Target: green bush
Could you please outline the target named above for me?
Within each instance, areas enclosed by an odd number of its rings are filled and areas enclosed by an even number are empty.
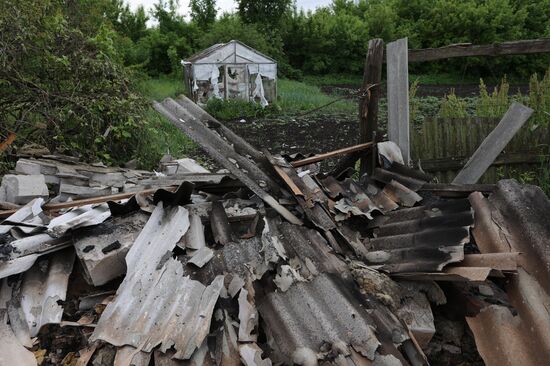
[[[234,99],[222,100],[224,99],[211,98],[206,105],[206,111],[214,117],[223,121],[245,118],[251,118],[264,116],[278,107],[270,105],[263,109],[259,103],[248,102],[244,100]]]
[[[22,0],[17,2],[7,2],[0,13],[0,87],[0,126],[18,133],[16,146],[29,141],[36,142],[46,146],[52,151],[78,156],[86,160],[101,160],[107,163],[123,162],[132,158],[144,136],[146,122],[143,116],[145,101],[140,95],[134,92],[131,74],[119,63],[121,59],[114,45],[115,33],[105,24],[91,17],[81,19],[77,17],[83,9],[76,11],[61,0],[48,0],[40,1]],[[84,35],[83,29],[90,33]]]

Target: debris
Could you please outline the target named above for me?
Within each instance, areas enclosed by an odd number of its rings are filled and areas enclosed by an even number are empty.
[[[309,157],[305,159],[291,162],[291,165],[296,168],[318,162],[330,158],[355,152],[364,150],[371,147],[373,144],[371,141],[366,143],[360,144],[340,149],[330,152]]]
[[[193,250],[198,250],[206,246],[204,231],[204,227],[201,220],[200,216],[196,214],[192,213],[189,216],[190,226],[188,230],[185,234],[182,240],[177,245],[183,248],[187,248]]]
[[[4,141],[0,142],[0,152],[4,152],[15,140],[17,136],[17,134],[13,132],[11,132],[7,135],[9,136]]]
[[[395,142],[391,141],[387,141],[383,142],[380,142],[376,144],[378,154],[379,162],[380,166],[386,168],[390,166],[394,163],[404,164],[403,155],[402,157],[401,151],[399,147]]]
[[[123,275],[126,271],[126,264],[124,259],[127,253],[146,223],[148,218],[144,213],[138,212],[124,217],[115,217],[101,226],[92,227],[87,230],[82,232],[74,242],[75,251],[83,267],[86,280],[92,285],[97,286],[102,285],[119,276]]]
[[[263,351],[254,343],[249,344],[244,344],[239,347],[239,351],[242,361],[245,366],[272,366],[271,360],[267,359],[262,359],[261,355],[262,355]]]
[[[254,295],[253,293],[249,295],[249,293],[245,288],[241,288],[238,300],[239,308],[239,324],[238,340],[241,342],[255,342],[257,339],[257,335],[253,335],[252,333],[258,325],[258,313],[253,302],[251,303],[248,298],[252,298],[253,300]]]
[[[207,262],[211,260],[214,254],[214,252],[209,248],[205,246],[199,249],[194,253],[193,254],[191,258],[188,262],[193,264],[200,268],[202,268]]]
[[[34,354],[21,345],[15,336],[10,326],[0,319],[0,364],[5,365],[32,366],[37,366],[37,361]]]
[[[408,38],[401,38],[401,39],[388,43],[386,47],[387,71],[388,78],[387,82],[388,110],[388,139],[396,143],[399,147],[402,153],[404,164],[408,166],[410,159],[409,122],[409,86],[408,63]]]
[[[272,207],[290,222],[297,224],[303,223],[297,217],[277,202],[275,198],[258,185],[260,181],[267,182],[267,185],[276,191],[277,186],[272,179],[249,160],[241,156],[218,135],[214,134],[193,115],[189,115],[185,108],[169,98],[162,103],[164,104],[155,103],[154,107],[191,138],[198,143],[220,164],[227,169],[263,200]],[[238,161],[240,166],[249,173],[245,173],[239,168],[228,159]],[[183,119],[177,115],[182,115],[187,119]]]
[[[118,194],[56,203],[41,197],[15,208],[0,225],[0,333],[0,359],[36,366],[31,348],[44,364],[139,365],[270,365],[274,364],[407,365],[471,362],[543,364],[550,355],[547,332],[550,276],[546,240],[550,235],[546,212],[550,211],[550,203],[540,189],[503,180],[496,185],[434,185],[430,176],[400,163],[399,151],[392,142],[378,143],[378,167],[376,155],[371,155],[374,171],[357,182],[351,174],[321,175],[311,166],[297,170],[291,165],[297,158],[259,152],[186,99],[162,103],[167,114],[192,126],[197,141],[219,161],[225,161],[240,182],[203,171],[192,162],[163,158],[158,174],[83,164],[64,156],[19,160],[18,169],[28,177],[41,173],[55,187],[70,185],[87,189],[111,189]],[[137,195],[122,190],[141,187],[147,180],[153,187]],[[75,252],[79,262],[73,267]]]
[[[212,203],[212,209],[209,216],[210,220],[211,228],[214,238],[215,242],[222,245],[225,245],[232,241],[232,236],[233,236],[227,215],[223,206],[220,201],[216,201]]]
[[[4,175],[0,187],[0,201],[5,201],[17,204],[25,204],[36,198],[48,198],[49,192],[43,175],[31,175],[27,176],[15,175]]]
[[[69,248],[48,258],[41,259],[29,270],[24,275],[22,281],[12,287],[12,302],[8,309],[10,316],[10,322],[16,334],[28,334],[29,337],[35,337],[44,325],[58,323],[62,320],[63,307],[58,303],[65,300],[69,277],[72,271],[74,259],[74,251]],[[24,344],[31,344],[30,338]]]

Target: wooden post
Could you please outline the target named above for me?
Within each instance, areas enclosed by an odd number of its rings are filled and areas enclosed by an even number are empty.
[[[409,165],[410,159],[409,120],[409,95],[408,72],[408,45],[407,38],[403,38],[387,44],[387,82],[388,116],[388,139],[394,142],[400,147],[405,164]]]
[[[533,110],[515,101],[510,107],[499,123],[484,140],[452,182],[454,184],[475,184],[477,182],[514,136],[529,118],[533,112]]]
[[[362,95],[359,102],[360,138],[359,143],[366,143],[372,141],[373,137],[377,130],[378,114],[378,104],[380,96],[380,87],[384,49],[384,43],[382,39],[377,38],[369,41],[367,54],[365,62],[362,89]],[[371,159],[362,156],[360,166],[360,176],[365,173],[372,174],[374,167]]]

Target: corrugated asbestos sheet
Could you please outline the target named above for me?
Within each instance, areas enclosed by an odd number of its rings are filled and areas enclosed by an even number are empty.
[[[394,273],[405,272],[441,271],[446,264],[461,261],[464,257],[464,245],[469,243],[470,237],[469,229],[473,223],[473,213],[467,200],[459,200],[449,203],[433,204],[427,207],[421,206],[409,209],[403,209],[389,215],[379,227],[375,229],[376,237],[367,241],[368,254],[366,259],[368,263],[377,268]]]
[[[4,276],[0,290],[0,363],[9,360],[25,366],[37,364],[29,348],[50,364],[72,364],[78,357],[78,365],[227,365],[266,366],[284,364],[345,366],[384,365],[472,364],[505,365],[545,365],[550,357],[550,247],[549,202],[540,189],[507,181],[500,182],[488,198],[476,192],[467,199],[446,198],[423,189],[431,177],[397,163],[403,159],[391,143],[378,152],[380,167],[357,183],[344,172],[338,176],[314,175],[311,165],[295,169],[289,160],[261,153],[188,100],[168,100],[154,106],[190,136],[249,189],[236,189],[235,184],[182,184],[176,189],[151,191],[153,197],[137,196],[125,203],[82,207],[56,213],[47,210],[41,198],[26,204],[0,224],[0,276]],[[54,171],[56,178],[119,185],[127,179],[121,170],[91,178],[73,166]],[[448,193],[456,189],[462,197],[471,187],[445,187]],[[38,167],[24,160],[19,168],[29,171]],[[74,244],[80,265],[74,266]]]
[[[337,278],[332,278],[325,273],[316,277],[310,282],[297,284],[284,293],[276,292],[270,293],[259,306],[259,310],[276,347],[276,352],[286,364],[312,364],[316,363],[318,351],[326,345],[327,351],[335,347],[343,347],[342,353],[351,353],[351,346],[357,352],[362,354],[370,360],[374,360],[376,352],[380,344],[374,332],[374,322],[358,299],[358,294],[351,294],[350,287]]]
[[[184,276],[182,263],[171,258],[171,251],[189,227],[188,211],[181,207],[164,209],[161,202],[155,209],[145,227],[126,256],[128,271],[124,281],[119,288],[115,300],[106,307],[91,340],[102,340],[117,346],[131,345],[140,351],[151,352],[158,344],[163,352],[172,347],[176,349],[175,358],[188,359],[201,344],[208,333],[213,310],[223,284],[223,276],[219,276],[207,287]]]
[[[218,122],[208,121],[211,125],[203,123],[200,119],[201,115],[196,111],[178,103],[170,98],[166,98],[162,103],[153,104],[156,110],[170,120],[203,148],[212,158],[229,171],[252,191],[289,221],[296,224],[301,224],[300,220],[277,201],[272,195],[280,192],[280,186],[267,174],[259,166],[260,160],[255,162],[239,153],[239,149],[245,151],[251,150],[251,156],[258,154],[243,141],[235,135],[223,133],[224,126]],[[232,144],[228,143],[230,137]],[[215,130],[221,130],[221,134]],[[215,125],[210,128],[213,122]]]
[[[523,185],[511,180],[498,182],[496,191],[487,198],[478,193],[471,194],[470,199],[475,210],[476,218],[475,228],[473,234],[481,253],[498,253],[521,252],[517,276],[512,277],[505,287],[511,303],[517,311],[517,315],[508,308],[500,305],[492,305],[482,309],[478,315],[467,318],[468,323],[474,334],[479,351],[487,365],[538,365],[547,364],[550,357],[550,339],[547,334],[550,327],[550,227],[549,222],[550,202],[539,187]]]

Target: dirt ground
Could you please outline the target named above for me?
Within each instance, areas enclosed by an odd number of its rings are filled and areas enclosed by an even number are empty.
[[[325,152],[352,145],[358,142],[358,116],[354,114],[325,114],[320,113],[297,117],[282,117],[274,119],[266,119],[248,120],[244,123],[237,121],[225,122],[226,126],[242,137],[259,150],[266,149],[270,152],[276,154],[285,153],[289,154],[300,153],[304,154]],[[329,161],[323,168],[329,168],[337,161]]]
[[[224,122],[224,124],[246,140],[259,150],[266,149],[271,153],[280,154],[292,154],[297,153],[306,154],[326,152],[358,143],[358,113],[325,113],[321,110],[317,112],[302,116],[282,116],[275,118],[262,118],[246,119],[244,123],[237,120]],[[451,88],[455,87],[455,93],[460,96],[475,96],[479,94],[479,87],[475,85],[421,85],[417,92],[417,96],[444,96]],[[351,99],[355,94],[356,88],[350,85],[335,85],[322,87],[323,92],[333,96],[349,95]],[[528,92],[528,86],[514,85],[509,88],[512,94],[517,92],[519,87],[523,94]],[[321,165],[324,171],[329,170],[339,159],[332,159]],[[380,115],[380,128],[384,131],[384,116]],[[195,157],[208,159],[204,154],[198,153]],[[492,90],[495,85],[490,85],[487,90]],[[385,97],[385,88],[383,88],[383,97]]]

